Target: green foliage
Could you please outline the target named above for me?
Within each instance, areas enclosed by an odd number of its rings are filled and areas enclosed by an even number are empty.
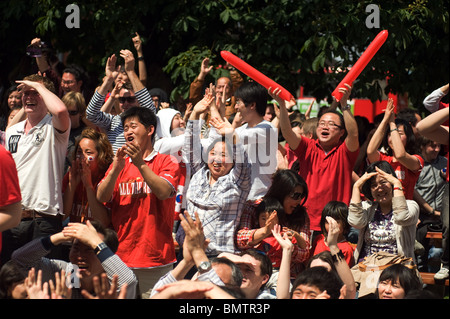
[[[383,29],[389,30],[389,38],[354,84],[353,95],[360,97],[367,97],[373,100],[379,99],[382,93],[377,81],[390,76],[386,92],[408,93],[412,105],[419,107],[424,97],[434,89],[448,83],[449,29],[448,1],[444,0],[394,0],[381,0],[377,2],[380,10],[380,29],[369,29],[364,25],[368,14],[364,9],[374,1],[288,0],[223,0],[219,1],[197,0],[164,1],[156,0],[141,2],[126,0],[77,1],[81,12],[81,29],[69,29],[65,27],[65,6],[72,2],[61,0],[40,0],[30,9],[27,1],[19,0],[0,1],[0,16],[4,23],[0,27],[0,41],[14,44],[0,55],[1,63],[6,60],[5,56],[20,53],[36,34],[43,38],[50,39],[54,47],[63,52],[70,51],[69,59],[102,76],[104,58],[124,48],[133,48],[130,39],[132,33],[139,31],[146,41],[144,48],[147,63],[156,65],[170,78],[170,84],[166,89],[171,91],[171,101],[188,97],[189,85],[198,74],[202,59],[208,55],[215,67],[226,62],[220,57],[220,50],[231,51],[259,70],[291,91],[294,95],[300,86],[304,86],[306,92],[318,98],[330,98],[330,94],[346,73],[338,72],[352,66],[379,32]],[[223,69],[215,68],[211,76],[225,73]],[[16,28],[23,33],[15,33],[15,41],[9,33]],[[30,32],[30,25],[35,29]]]

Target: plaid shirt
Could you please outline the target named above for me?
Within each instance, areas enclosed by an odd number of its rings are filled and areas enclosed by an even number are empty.
[[[237,242],[238,248],[243,250],[256,247],[250,246],[248,243],[253,240],[253,236],[258,228],[258,221],[256,215],[256,208],[263,199],[259,199],[255,201],[246,201],[237,234]],[[310,239],[311,235],[309,218],[307,216],[307,220],[304,226],[293,229],[299,233],[301,237],[305,240],[307,248],[302,250],[298,245],[294,245],[291,262],[291,277],[296,277],[299,272],[304,269],[303,262],[307,261],[310,255]]]
[[[191,180],[186,194],[187,204],[187,210],[192,217],[196,211],[202,223],[205,236],[210,242],[206,251],[207,256],[213,256],[223,252],[238,253],[235,243],[235,233],[240,222],[243,207],[250,190],[251,184],[250,178],[251,168],[241,143],[233,145],[233,153],[234,165],[229,173],[219,178],[214,184],[210,186],[210,172],[206,162],[202,158],[202,146],[200,140],[200,121],[191,121],[187,123],[185,134],[185,144],[182,149],[184,161],[191,167]],[[184,241],[184,233],[180,227],[180,242]]]

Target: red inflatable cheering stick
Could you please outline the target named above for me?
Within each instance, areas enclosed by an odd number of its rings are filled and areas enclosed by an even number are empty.
[[[376,53],[386,40],[388,36],[388,31],[383,29],[370,44],[365,51],[344,78],[335,89],[332,94],[338,102],[342,98],[343,94],[339,90],[341,87],[345,87],[344,84],[345,83],[352,85],[353,82],[359,75]]]
[[[228,51],[221,51],[222,58],[239,70],[266,88],[267,89],[271,87],[273,91],[276,87],[281,89],[279,96],[285,100],[289,101],[293,98],[292,94],[280,85],[263,74],[239,58],[230,52]]]

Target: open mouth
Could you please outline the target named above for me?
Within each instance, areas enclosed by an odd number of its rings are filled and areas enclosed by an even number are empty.
[[[87,269],[88,267],[88,265],[83,263],[81,263],[77,264],[78,268],[81,269]]]
[[[131,136],[129,136],[125,139],[129,142],[133,141],[134,139],[134,137],[130,135]]]

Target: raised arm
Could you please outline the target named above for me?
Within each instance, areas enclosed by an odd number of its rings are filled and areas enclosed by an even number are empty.
[[[20,83],[19,88],[23,88],[27,86],[33,88],[39,93],[45,104],[49,113],[52,115],[52,121],[54,128],[61,132],[64,132],[70,129],[70,117],[67,108],[60,98],[45,87],[43,83],[39,82],[23,80],[15,82]]]
[[[133,43],[137,53],[138,62],[139,78],[143,85],[146,86],[147,82],[147,71],[143,53],[142,42],[140,35],[136,32],[135,31],[136,36],[132,38]]]
[[[114,54],[108,58],[106,63],[105,70],[105,75],[102,82],[101,86],[95,92],[88,104],[86,111],[86,118],[94,124],[102,128],[107,129],[110,127],[113,116],[110,114],[101,110],[106,96],[113,84],[115,79],[116,73],[115,67],[117,58]]]
[[[282,236],[280,232],[281,230],[281,226],[276,224],[272,231],[273,235],[278,242],[282,248],[282,256],[277,283],[276,292],[277,299],[289,299],[290,293],[290,270],[292,254],[294,247],[293,243],[288,239],[286,231]]]
[[[339,225],[332,217],[328,216],[326,218],[329,227],[327,239],[327,244],[330,250],[338,274],[341,279],[346,286],[346,290],[345,299],[354,299],[356,295],[356,287],[354,278],[348,265],[340,249],[338,248],[337,241],[339,234]]]
[[[202,159],[200,137],[200,119],[202,115],[208,111],[211,103],[214,99],[213,93],[208,93],[194,106],[192,111],[189,117],[189,120],[186,125],[186,129],[184,134],[185,138],[185,142],[182,148],[182,153],[183,159],[186,163],[190,165],[191,169],[191,175],[192,175],[201,168],[203,164]]]
[[[449,85],[447,82],[447,84],[435,90],[430,94],[423,100],[423,104],[426,109],[432,113],[437,111],[440,107],[440,102],[443,97],[448,94],[449,90]]]
[[[276,100],[279,106],[279,110],[276,106],[275,109],[276,116],[279,118],[279,122],[281,129],[282,134],[286,141],[289,145],[291,149],[295,150],[301,142],[302,137],[296,135],[292,129],[287,108],[286,107],[286,101],[279,97],[281,89],[276,89],[268,88],[268,92],[271,97]]]
[[[351,111],[351,108],[347,104],[348,99],[351,93],[352,86],[345,84],[346,88],[340,88],[339,91],[343,93],[343,96],[339,102],[339,105],[342,111],[344,119],[345,127],[347,132],[347,136],[345,140],[346,145],[349,151],[353,152],[359,149],[358,129],[356,121]]]
[[[207,58],[204,58],[201,64],[200,72],[196,78],[190,85],[189,97],[190,101],[194,104],[201,100],[202,90],[203,84],[206,77],[212,69],[213,65],[209,65],[210,59],[206,57]]]
[[[449,120],[449,109],[448,107],[432,113],[419,122],[417,123],[416,127],[420,134],[440,144],[449,145],[449,126],[443,126],[442,123]]]
[[[378,150],[380,147],[384,137],[386,129],[389,127],[389,123],[394,120],[394,109],[393,100],[389,99],[386,107],[384,116],[372,137],[367,147],[367,157],[370,163],[372,163],[379,160],[380,156]]]
[[[135,71],[135,60],[134,56],[132,52],[128,50],[121,50],[120,52],[120,56],[124,59],[125,63],[125,70],[132,85],[134,92],[140,91],[141,90],[145,88],[145,87],[139,78]]]
[[[404,129],[403,131],[399,131],[392,115],[389,120],[389,125],[390,135],[393,151],[395,158],[403,165],[407,168],[412,171],[416,171],[421,168],[421,164],[416,156],[409,154],[406,150],[401,139],[401,134],[405,134]],[[388,103],[394,103],[391,98]]]

